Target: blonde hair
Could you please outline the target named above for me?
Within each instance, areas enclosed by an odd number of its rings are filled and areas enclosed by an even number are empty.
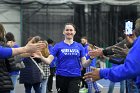
[[[87,45],[93,50],[97,48],[93,45],[91,44],[90,44]]]
[[[47,41],[43,41],[46,45],[46,47],[42,49],[41,53],[42,53],[43,56],[47,58],[50,54],[48,47],[48,42]]]

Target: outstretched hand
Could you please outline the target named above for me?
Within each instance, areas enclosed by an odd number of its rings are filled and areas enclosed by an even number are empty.
[[[25,48],[27,53],[29,52],[30,53],[34,53],[34,52],[42,50],[42,48],[45,48],[46,46],[46,44],[42,42],[34,43],[33,43],[35,38],[34,37],[26,44]]]
[[[98,56],[102,56],[103,54],[102,50],[104,49],[101,48],[97,48],[99,49],[92,50],[88,52],[88,55],[91,56],[97,57]]]
[[[99,74],[100,69],[98,68],[91,68],[92,70],[92,72],[85,73],[83,79],[88,80],[89,80],[91,77],[93,82],[99,80],[100,78],[100,72]]]
[[[118,54],[125,57],[128,53],[129,51],[128,47],[126,45],[125,43],[124,48],[122,48],[118,46],[114,46],[113,51],[115,54]]]

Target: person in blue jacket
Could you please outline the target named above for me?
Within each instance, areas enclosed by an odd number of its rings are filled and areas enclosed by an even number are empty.
[[[83,46],[79,43],[74,41],[74,35],[76,34],[76,30],[74,25],[71,23],[67,23],[64,28],[63,34],[65,38],[64,41],[62,41],[54,45],[53,51],[51,53],[48,58],[44,58],[41,54],[40,52],[36,53],[34,56],[39,58],[47,64],[50,64],[53,60],[56,56],[57,57],[57,61],[56,76],[56,84],[57,92],[60,93],[79,93],[81,77],[81,64],[85,67],[87,67],[90,63],[92,59],[93,58],[88,58],[90,59],[86,60],[84,49]]]
[[[140,70],[139,68],[140,64],[139,60],[140,56],[139,54],[140,50],[139,46],[140,48],[140,36],[135,40],[134,41],[133,46],[129,52],[124,62],[124,64],[118,66],[113,68],[102,69],[98,70],[96,69],[98,72],[99,70],[98,77],[96,75],[94,76],[95,73],[94,72],[91,76],[91,73],[89,73],[85,74],[85,77],[83,78],[92,77],[93,77],[93,81],[94,79],[95,81],[99,79],[99,78],[103,78],[108,79],[114,82],[117,82],[122,80],[136,77],[140,75]],[[128,38],[131,36],[127,36]]]
[[[140,76],[140,68],[139,70],[140,64],[140,60],[139,62],[140,54],[139,56],[140,48],[140,36],[137,37],[137,39],[135,35],[136,31],[134,31],[132,35],[128,36],[126,36],[127,41],[133,45],[128,54],[126,57],[125,61],[124,59],[124,64],[118,66],[113,68],[102,69],[98,69],[94,68],[94,70],[93,68],[94,72],[88,73],[87,72],[83,78],[93,78],[93,82],[94,81],[104,78],[104,79],[108,79],[114,82],[118,82],[123,80],[131,78],[135,78],[139,76]],[[140,29],[136,29],[139,30],[140,30]],[[98,51],[97,49],[96,52]],[[138,31],[137,32],[138,34]]]

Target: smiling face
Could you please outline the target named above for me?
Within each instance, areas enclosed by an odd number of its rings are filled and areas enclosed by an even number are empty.
[[[65,25],[65,30],[64,28],[63,34],[65,35],[65,39],[73,39],[73,38],[76,33],[74,26],[70,24],[66,24],[68,25]]]

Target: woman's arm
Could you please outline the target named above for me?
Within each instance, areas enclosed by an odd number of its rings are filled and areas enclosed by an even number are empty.
[[[54,57],[53,55],[49,55],[47,58],[43,56],[41,52],[35,52],[37,53],[33,53],[33,56],[36,58],[40,58],[42,62],[47,63],[45,64],[49,64],[53,61]]]
[[[27,45],[23,47],[13,48],[12,49],[12,56],[18,55],[24,53],[33,53],[37,51],[39,51],[43,48],[45,47],[45,43],[39,43],[31,44],[33,43],[28,43]]]
[[[89,66],[93,58],[90,58],[86,60],[86,57],[82,57],[81,60],[83,67],[85,67],[85,68]]]
[[[54,56],[52,55],[50,55],[46,58],[43,56],[40,57],[42,61],[43,62],[47,64],[51,64],[52,60],[53,62]]]

